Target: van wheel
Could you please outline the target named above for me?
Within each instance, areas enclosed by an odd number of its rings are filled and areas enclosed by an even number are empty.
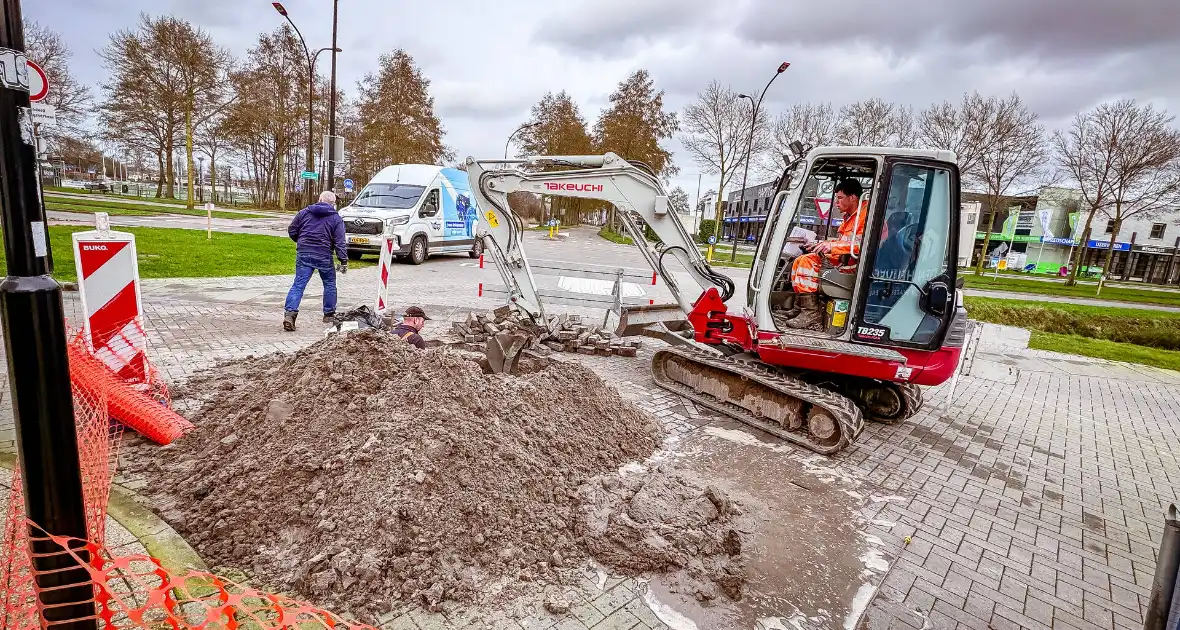
[[[469,253],[470,258],[474,259],[478,259],[482,255],[483,251],[483,246],[482,239],[477,239],[474,244],[472,249]]]
[[[349,260],[356,261],[362,260],[363,255],[361,251],[350,250],[347,252]]]
[[[411,264],[418,265],[422,264],[427,257],[427,246],[425,238],[421,236],[417,236],[412,241],[408,259]]]

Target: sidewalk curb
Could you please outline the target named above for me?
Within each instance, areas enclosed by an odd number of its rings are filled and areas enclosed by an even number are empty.
[[[170,526],[137,500],[138,494],[117,484],[112,484],[107,511],[108,516],[128,530],[146,549],[149,555],[158,560],[163,567],[173,573],[181,573],[190,569],[208,571],[207,567],[192,547]],[[13,453],[0,453],[0,468],[13,470],[17,463],[17,456]]]

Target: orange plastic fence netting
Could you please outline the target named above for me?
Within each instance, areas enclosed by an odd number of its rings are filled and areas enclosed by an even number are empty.
[[[80,335],[68,346],[71,377],[74,387],[92,396],[103,395],[106,399],[110,416],[159,444],[168,444],[193,428],[190,423],[170,408],[167,389],[142,354],[135,361],[143,361],[142,377],[128,379],[116,374],[108,364],[90,353]]]
[[[146,628],[203,630],[249,628],[264,630],[283,628],[309,628],[373,629],[372,626],[355,623],[301,601],[244,586],[226,578],[195,570],[178,573],[167,571],[154,557],[138,554],[115,556],[99,544],[46,535],[35,528],[38,542],[44,542],[50,549],[44,556],[69,556],[85,567],[93,586],[94,617],[102,628]],[[35,611],[31,618],[20,618],[20,624],[4,625],[5,629],[37,628],[38,618]]]
[[[121,425],[110,422],[105,397],[99,392],[86,392],[75,386],[73,391],[79,459],[82,477],[88,537],[100,544],[105,540],[106,508],[117,456]],[[36,621],[35,597],[28,551],[28,530],[26,524],[20,467],[13,469],[0,546],[0,629],[25,628],[30,620]]]

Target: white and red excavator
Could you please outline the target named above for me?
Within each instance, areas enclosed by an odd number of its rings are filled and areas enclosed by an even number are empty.
[[[516,191],[599,200],[613,204],[637,247],[674,296],[676,304],[633,307],[619,315],[622,334],[660,330],[670,343],[654,352],[651,369],[657,385],[770,434],[823,454],[835,453],[857,439],[867,419],[890,423],[913,416],[922,404],[921,386],[939,385],[955,374],[968,323],[956,280],[959,174],[953,152],[871,147],[825,147],[806,150],[796,143],[774,194],[755,253],[742,312],[731,312],[726,303],[737,290],[732,279],[712,269],[673,210],[659,177],[644,164],[615,155],[530,157],[518,160],[467,160],[467,170],[481,215],[477,229],[504,279],[511,306],[543,327],[548,321],[522,245],[523,223],[510,211],[507,196]],[[860,241],[820,256],[809,304],[820,303],[822,321],[805,329],[791,326],[799,283],[791,280],[801,242],[836,238],[842,216],[824,210],[824,197],[850,180],[859,182],[861,208],[848,219],[865,223],[839,232]],[[689,294],[678,283],[673,260],[701,287]],[[659,238],[653,243],[645,239],[642,224]]]

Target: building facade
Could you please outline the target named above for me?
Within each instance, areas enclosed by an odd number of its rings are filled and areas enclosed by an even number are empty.
[[[1083,274],[1093,276],[1105,274],[1108,279],[1135,280],[1160,284],[1176,284],[1180,279],[1180,208],[1154,214],[1149,217],[1132,217],[1124,221],[1116,235],[1112,234],[1115,221],[1102,210],[1095,214],[1089,238],[1082,242],[1086,218],[1079,190],[1046,186],[1035,196],[1003,198],[990,227],[985,266],[994,267],[1001,258],[1009,269],[1023,269],[1033,273],[1063,274],[1078,247],[1083,247],[1081,265]],[[982,225],[987,219],[987,200],[984,195],[963,192],[960,221],[959,266],[975,265],[983,250],[984,231]],[[1115,242],[1109,269],[1104,269],[1112,237]]]
[[[740,190],[729,193],[725,204],[722,234],[726,240],[732,240],[735,236],[739,242],[756,242],[765,226],[769,211],[777,185],[777,180],[745,188],[744,193]]]

